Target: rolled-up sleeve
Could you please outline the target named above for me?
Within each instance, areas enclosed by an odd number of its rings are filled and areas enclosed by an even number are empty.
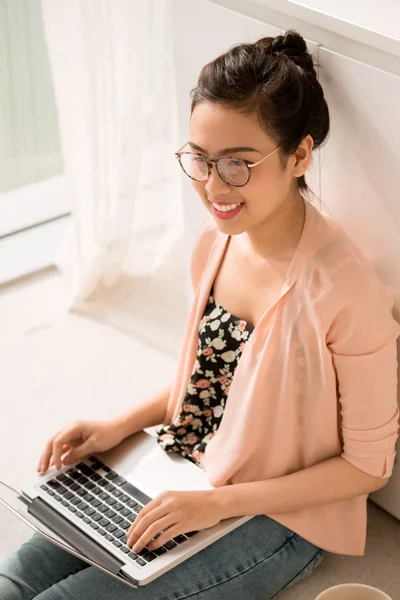
[[[398,362],[396,341],[400,334],[400,326],[392,315],[393,299],[378,277],[372,266],[354,262],[341,267],[332,278],[329,291],[325,299],[325,316],[329,324],[326,336],[326,343],[331,352],[337,379],[338,397],[340,403],[343,444],[342,457],[359,469],[373,476],[381,478],[389,478],[393,470],[399,426],[399,409],[397,395],[398,382],[397,373]]]

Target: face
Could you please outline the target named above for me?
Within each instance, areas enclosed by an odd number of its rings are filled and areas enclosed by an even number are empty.
[[[221,179],[214,164],[209,178],[205,181],[190,180],[207,210],[211,212],[220,230],[228,234],[238,234],[244,232],[260,231],[273,217],[286,213],[291,207],[298,192],[296,178],[304,173],[307,169],[311,154],[310,144],[306,143],[305,147],[289,157],[286,169],[282,167],[279,157],[279,150],[252,169],[248,183],[242,187],[231,186]],[[190,126],[190,142],[204,149],[203,153],[188,144],[183,150],[197,152],[211,158],[217,158],[224,155],[256,162],[277,148],[278,144],[263,131],[253,116],[244,116],[234,111],[209,103],[204,102],[197,105],[193,111]],[[230,219],[223,219],[214,212],[211,201],[231,204],[242,203],[239,212],[235,211]],[[223,152],[224,148],[251,146],[255,151]]]

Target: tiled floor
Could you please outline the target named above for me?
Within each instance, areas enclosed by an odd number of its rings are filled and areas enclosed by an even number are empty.
[[[15,485],[26,476],[32,476],[47,437],[75,418],[108,418],[125,410],[161,387],[173,374],[187,309],[182,277],[174,277],[173,272],[164,275],[156,282],[142,280],[133,294],[131,282],[121,282],[118,310],[113,310],[104,302],[95,304],[94,319],[66,311],[65,284],[56,271],[51,270],[0,289],[0,358],[2,369],[0,380],[1,413],[0,428],[0,479]],[[365,557],[351,557],[329,554],[313,575],[280,595],[280,600],[313,600],[323,589],[345,582],[361,582],[383,589],[395,600],[400,599],[400,523],[373,503],[369,502],[368,538]],[[0,560],[31,535],[33,531],[0,505]]]

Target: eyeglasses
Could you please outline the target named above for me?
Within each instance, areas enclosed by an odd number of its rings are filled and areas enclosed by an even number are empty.
[[[251,169],[259,164],[283,146],[283,144],[254,164],[250,161],[234,157],[224,156],[217,158],[208,158],[201,154],[192,152],[181,152],[182,148],[187,145],[187,141],[175,154],[179,162],[182,169],[187,176],[196,181],[204,181],[208,179],[211,173],[212,164],[215,163],[219,175],[224,182],[235,187],[242,187],[248,183],[251,173]]]

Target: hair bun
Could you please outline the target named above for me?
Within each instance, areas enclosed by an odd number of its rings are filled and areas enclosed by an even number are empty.
[[[278,35],[274,37],[268,37],[258,40],[257,45],[262,47],[267,53],[279,55],[282,54],[286,56],[301,68],[312,73],[316,78],[316,73],[311,55],[308,51],[306,42],[299,32],[293,29],[288,29],[284,35]]]

